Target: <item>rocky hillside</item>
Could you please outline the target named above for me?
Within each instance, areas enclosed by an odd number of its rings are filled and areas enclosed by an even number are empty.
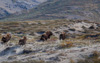
[[[0,18],[7,16],[8,16],[8,12],[9,14],[16,13],[21,13],[22,10],[28,10],[40,4],[41,3],[47,1],[45,0],[0,0]]]
[[[39,5],[35,8],[33,9],[29,12],[28,13],[16,16],[11,17],[13,16],[10,17],[12,18],[8,18],[3,21],[7,21],[6,20],[10,21],[13,20],[11,21],[20,20],[31,20],[35,19],[34,20],[38,19],[42,20],[40,19],[48,19],[46,20],[51,19],[79,19],[83,20],[85,19],[87,20],[98,21],[100,20],[99,16],[100,18],[100,4],[99,6],[100,2],[99,0],[48,0],[48,1],[43,3]]]

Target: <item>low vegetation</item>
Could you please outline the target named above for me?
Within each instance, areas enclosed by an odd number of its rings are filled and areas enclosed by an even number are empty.
[[[67,42],[68,41],[64,41],[60,43],[62,44],[59,45],[59,48],[70,48],[74,46],[72,42],[71,41]]]
[[[19,61],[7,62],[1,62],[4,63],[51,63],[49,62],[45,62],[41,60],[41,61],[29,60],[27,61],[25,61],[21,62],[23,61]]]
[[[22,54],[18,56],[24,55],[22,56],[26,55],[27,57],[28,55],[32,54],[30,53],[30,49],[34,55],[38,54],[40,55],[39,56],[35,56],[36,59],[37,58],[41,58],[42,55],[39,54],[44,54],[43,56],[47,56],[45,60],[42,56],[43,60],[44,60],[60,61],[59,59],[59,55],[55,56],[54,56],[52,57],[53,54],[56,55],[56,53],[58,53],[62,55],[60,56],[63,56],[66,58],[67,58],[67,54],[73,53],[79,51],[77,52],[81,52],[79,53],[86,51],[84,50],[88,50],[88,48],[84,48],[82,49],[81,48],[85,46],[89,46],[93,45],[100,44],[100,36],[99,29],[100,31],[100,27],[99,25],[97,29],[89,29],[88,27],[86,32],[77,30],[73,27],[74,28],[69,28],[75,24],[73,23],[80,23],[80,21],[88,23],[92,23],[93,22],[89,22],[84,20],[77,21],[79,20],[68,20],[64,19],[62,20],[46,20],[42,21],[44,20],[38,21],[40,20],[34,21],[27,21],[11,22],[0,22],[0,39],[1,39],[3,35],[7,33],[11,33],[12,37],[10,41],[9,40],[8,44],[13,45],[10,43],[15,43],[15,45],[19,45],[18,44],[19,39],[23,37],[24,36],[28,37],[27,38],[26,46],[24,47],[26,53],[28,49],[28,53],[26,54],[22,53]],[[93,54],[89,56],[92,56],[90,57],[86,57],[86,59],[84,60],[79,60],[78,63],[83,63],[81,62],[85,63],[89,61],[88,60],[95,63],[99,61],[100,60],[99,57],[99,52],[95,51],[91,53]],[[43,42],[39,40],[42,34],[46,32],[44,31],[48,31],[48,30],[52,31],[54,35],[51,36],[48,40]],[[28,63],[47,63],[44,61],[38,61],[31,60],[23,62],[22,61],[21,59],[21,61],[5,62],[2,63],[25,63],[25,62]],[[65,31],[67,36],[65,40],[59,40],[59,36],[63,30],[64,31]],[[72,49],[75,48],[73,47],[80,48],[81,50],[76,50]],[[75,63],[73,59],[69,58],[71,62],[71,63]],[[58,50],[62,50],[65,52],[60,51],[62,52],[59,53]],[[35,57],[34,56],[30,57],[30,55],[29,58]],[[50,56],[51,55],[50,59],[48,56]],[[69,49],[69,50],[68,52],[67,49]],[[71,47],[72,50],[70,50]],[[80,25],[79,28],[81,27]],[[63,50],[65,50],[66,48],[66,51]],[[61,57],[61,58],[62,61],[62,57]],[[27,46],[28,45],[30,46]]]
[[[90,56],[85,58],[85,60],[78,60],[78,62],[76,63],[100,63],[100,58],[99,58],[100,56],[100,52],[96,51],[93,51],[91,55],[90,53]]]

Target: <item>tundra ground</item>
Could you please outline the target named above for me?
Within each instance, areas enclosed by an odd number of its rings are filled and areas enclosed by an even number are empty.
[[[68,20],[65,19],[61,20],[48,20],[42,21],[44,20],[38,21],[27,21],[9,22],[0,22],[0,39],[1,39],[3,35],[7,33],[11,33],[12,37],[10,41],[6,44],[2,45],[1,43],[0,46],[0,62],[5,63],[24,63],[22,62],[31,63],[67,63],[73,63],[78,62],[79,59],[83,60],[88,57],[90,57],[93,52],[94,51],[98,51],[99,54],[100,50],[100,23],[90,22],[86,20]],[[49,30],[53,32],[53,36],[48,40],[43,42],[41,41],[39,41],[41,35],[46,31],[48,31]],[[27,44],[23,46],[19,46],[18,43],[19,39],[23,36],[26,36],[28,38],[27,43]],[[64,40],[59,40],[59,34],[63,31],[65,31],[67,35],[66,39]]]

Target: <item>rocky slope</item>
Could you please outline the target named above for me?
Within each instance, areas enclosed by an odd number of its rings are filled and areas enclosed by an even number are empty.
[[[100,20],[99,16],[100,18],[100,4],[99,6],[100,2],[99,0],[83,0],[85,1],[81,0],[48,0],[48,1],[44,3],[39,5],[35,8],[33,9],[28,13],[21,15],[15,16],[15,17],[11,16],[11,18],[8,18],[6,19],[10,21],[12,20],[13,21],[18,20],[16,21],[20,20],[24,20],[22,21],[27,20],[40,20],[38,19],[42,20],[41,19],[43,20],[48,19],[46,20],[51,19],[76,19],[87,20],[98,21]],[[13,20],[12,18],[13,17]]]
[[[20,14],[22,10],[28,10],[40,4],[41,3],[45,2],[47,0],[0,0],[0,15],[3,15],[1,16],[0,17],[0,18],[5,17],[7,15],[8,17],[8,12],[10,14],[15,13],[19,13],[20,11]],[[2,9],[3,9],[3,10],[2,11]],[[5,11],[6,11],[6,12],[5,13]]]

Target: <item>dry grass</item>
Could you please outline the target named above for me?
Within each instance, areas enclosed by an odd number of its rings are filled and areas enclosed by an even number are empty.
[[[62,26],[68,27],[66,26],[70,24],[77,22],[74,20],[68,20],[65,19],[61,20],[42,20],[38,21],[40,20],[36,21],[23,21],[9,22],[0,22],[0,33],[4,33],[11,32],[12,34],[16,34],[15,33],[20,35],[18,36],[13,36],[13,38],[9,41],[12,42],[18,43],[18,41],[21,37],[26,35],[27,34],[31,35],[29,36],[35,36],[30,38],[29,38],[27,42],[30,42],[28,43],[33,42],[36,40],[39,40],[40,36],[36,36],[35,33],[43,31],[52,30],[56,28],[58,28]],[[68,44],[70,42],[74,43],[72,44],[81,45],[89,45],[89,42],[85,41],[81,41],[86,39],[89,40],[91,39],[87,39],[87,37],[88,33],[80,35],[76,34],[72,34],[74,35],[68,34],[68,38],[69,37],[75,36],[75,38],[72,38],[75,40],[71,41],[73,39],[71,38],[67,39],[67,40]],[[48,42],[53,42],[59,39],[57,38],[59,37],[52,36],[51,39],[48,40]],[[66,45],[67,43],[65,42],[66,44],[64,44],[63,45],[64,47],[68,46],[67,47],[73,46],[71,45],[69,46],[70,45]],[[76,36],[80,37],[76,39],[76,37]],[[0,38],[1,40],[1,36],[0,34]],[[75,41],[78,40],[80,41]],[[100,39],[100,36],[99,37]]]
[[[63,41],[59,46],[61,48],[70,48],[74,46],[72,42],[68,41],[70,42]]]
[[[95,39],[100,38],[100,33],[96,33],[94,34],[86,34],[82,35],[79,37],[77,38],[82,39]]]
[[[70,59],[70,63],[75,63],[73,59]]]
[[[0,22],[0,29],[1,27],[0,32],[2,33],[6,32],[10,32],[15,33],[22,32],[27,34],[28,33],[34,32],[45,31],[53,29],[57,27],[60,27],[60,25],[67,25],[65,24],[69,21],[67,20],[46,20],[42,21],[24,21],[10,22]],[[61,23],[61,21],[62,21],[62,22]]]
[[[96,51],[93,51],[91,55],[91,57],[90,55],[87,59],[86,57],[85,60],[78,60],[78,62],[76,63],[100,63],[100,57],[99,59],[100,55],[100,52]]]
[[[100,55],[100,53],[97,51],[93,51],[92,54],[92,58],[98,59],[98,58]],[[90,58],[91,58],[91,57],[90,56]]]
[[[51,63],[49,62],[45,62],[41,60],[40,61],[32,60],[27,60],[29,61],[26,61],[22,62],[24,61],[19,61],[7,62],[1,62],[4,63]]]

